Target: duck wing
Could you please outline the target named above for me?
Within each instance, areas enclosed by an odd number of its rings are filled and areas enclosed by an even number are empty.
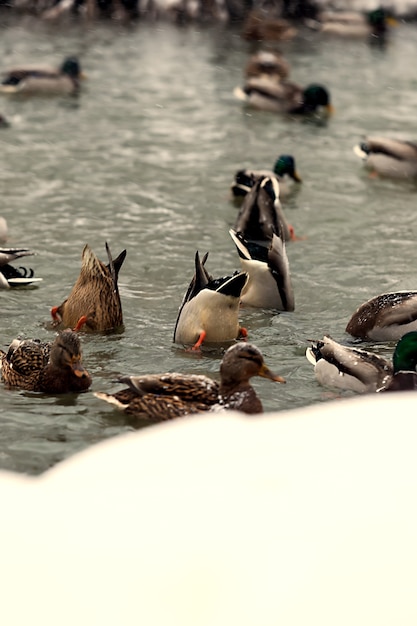
[[[363,338],[378,339],[378,333],[388,339],[398,339],[409,330],[415,329],[410,326],[417,327],[417,291],[401,291],[391,293],[381,294],[369,300],[358,307],[351,317],[346,327],[346,331],[353,336]]]
[[[409,161],[407,160],[417,161],[417,143],[415,142],[390,138],[377,136],[369,136],[355,148],[355,152],[362,158],[367,158],[372,153],[383,154],[392,157],[401,161]]]

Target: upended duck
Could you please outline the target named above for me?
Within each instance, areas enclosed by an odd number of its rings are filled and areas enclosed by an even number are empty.
[[[71,328],[91,332],[119,330],[123,325],[123,318],[122,309],[118,286],[118,275],[126,256],[126,250],[122,251],[114,260],[107,242],[105,244],[109,263],[107,265],[98,259],[88,244],[83,248],[80,274],[69,295],[60,305],[50,308],[54,326],[61,328]]]
[[[67,329],[59,333],[53,343],[44,342],[34,339],[15,339],[10,345],[7,352],[0,351],[1,380],[10,388],[19,388],[24,390],[56,394],[87,391],[91,384],[91,378],[82,364],[82,354],[80,340],[77,334],[71,330]]]
[[[264,76],[248,78],[243,87],[235,87],[234,92],[235,97],[242,101],[248,106],[256,109],[299,117],[316,117],[325,120],[333,111],[330,94],[326,87],[317,83],[313,83],[304,88],[298,84],[288,81],[282,81],[278,82]]]
[[[234,198],[241,200],[246,196],[257,180],[265,177],[276,178],[279,184],[279,199],[284,199],[289,196],[292,190],[292,183],[301,183],[302,179],[297,170],[296,166],[295,159],[292,155],[282,154],[276,160],[272,170],[242,169],[236,172],[231,188],[231,192]]]
[[[307,360],[314,365],[315,377],[320,384],[361,393],[382,391],[409,390],[417,388],[417,376],[416,372],[417,360],[417,331],[407,333],[398,341],[393,354],[392,363],[383,357],[368,351],[354,347],[345,346],[335,341],[330,336],[324,336],[322,340],[313,343],[306,351]]]
[[[273,373],[265,364],[262,353],[257,347],[246,342],[239,342],[228,348],[223,357],[220,367],[220,383],[204,375],[169,373],[139,376],[125,376],[118,379],[122,383],[127,384],[127,388],[113,394],[95,392],[95,396],[112,404],[126,413],[142,419],[158,421],[166,420],[204,411],[231,409],[238,410],[248,414],[262,413],[263,409],[261,401],[249,381],[252,376],[260,376],[276,382],[285,383],[285,379]]]
[[[27,248],[0,248],[0,288],[8,289],[8,288],[33,284],[42,281],[42,278],[35,278],[33,269],[29,268],[21,267],[16,268],[10,263],[26,256],[31,256],[35,254],[33,251]]]
[[[286,218],[280,202],[280,186],[275,176],[264,176],[255,180],[253,186],[245,196],[233,227],[235,231],[241,233],[244,238],[251,241],[260,242],[268,242],[271,238],[273,233],[283,238],[283,241],[296,240],[294,229],[288,222]]]
[[[417,291],[399,291],[378,295],[360,305],[351,317],[346,327],[346,332],[355,337],[377,341],[398,341],[406,332],[417,331]]]
[[[417,143],[415,142],[397,139],[378,136],[368,136],[359,144],[354,147],[354,151],[363,161],[365,166],[372,174],[397,179],[415,179],[417,176]]]
[[[263,308],[275,309],[281,311],[294,311],[295,305],[294,293],[290,273],[289,264],[283,239],[274,233],[268,242],[262,243],[247,241],[241,234],[231,229],[229,232],[236,246],[240,259],[242,271],[246,272],[248,276],[247,282],[242,291],[240,300],[242,305]]]
[[[240,272],[224,277],[214,278],[206,271],[205,264],[209,253],[206,253],[201,261],[198,250],[195,255],[195,272],[180,306],[174,330],[174,342],[186,345],[192,345],[192,349],[197,350],[205,343],[220,343],[233,341],[247,334],[246,330],[239,325],[239,305],[241,292],[247,280],[246,273]]]
[[[75,95],[79,93],[80,89],[80,81],[84,76],[81,70],[80,62],[77,57],[67,57],[59,68],[37,65],[31,65],[15,67],[7,71],[3,77],[0,86],[0,94],[11,95],[38,96]]]

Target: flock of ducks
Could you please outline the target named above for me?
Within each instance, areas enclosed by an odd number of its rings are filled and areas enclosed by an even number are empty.
[[[179,308],[172,341],[196,352],[205,344],[232,344],[225,352],[220,365],[220,383],[205,376],[171,373],[121,377],[119,381],[125,388],[112,394],[95,392],[96,396],[128,414],[152,421],[159,421],[202,411],[232,408],[248,413],[262,413],[262,404],[249,380],[255,375],[283,384],[285,380],[267,367],[259,348],[247,342],[247,330],[239,324],[240,306],[245,306],[291,312],[296,308],[286,245],[297,239],[281,204],[302,182],[293,155],[281,154],[270,169],[239,169],[230,185],[231,199],[239,208],[234,225],[229,232],[242,267],[229,276],[212,277],[206,266],[208,254],[195,253],[193,275]],[[51,310],[51,327],[58,332],[53,343],[33,339],[14,339],[8,349],[0,352],[1,379],[8,387],[53,394],[83,392],[90,388],[92,379],[83,365],[79,332],[115,331],[123,327],[122,307],[117,279],[127,254],[125,249],[114,259],[106,242],[107,263],[101,261],[87,244],[82,251],[80,274],[67,298]],[[355,338],[377,341],[397,341],[392,362],[371,352],[338,343],[327,335],[307,348],[306,357],[314,366],[315,376],[320,384],[363,393],[417,388],[417,292],[407,291],[380,295],[361,305],[348,322],[345,330]],[[294,117],[325,119],[333,112],[329,90],[316,82],[303,88],[289,80],[290,67],[287,60],[276,52],[265,50],[252,55],[245,68],[245,84],[233,92],[247,106]],[[0,89],[5,95],[66,95],[78,93],[82,74],[79,61],[71,56],[59,68],[17,67],[5,74]],[[354,149],[374,175],[410,178],[417,176],[417,144],[384,137],[368,137]],[[16,267],[11,263],[34,253],[27,248],[0,248],[0,287],[10,288],[40,281],[29,268]],[[367,20],[367,27],[373,37],[378,31],[375,21]],[[314,27],[325,32],[325,15]]]

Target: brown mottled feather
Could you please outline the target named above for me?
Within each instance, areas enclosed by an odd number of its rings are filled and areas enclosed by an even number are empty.
[[[262,376],[278,382],[286,382],[281,377],[274,374],[266,367],[261,353],[256,347],[242,341],[230,347],[226,352],[220,367],[221,384],[205,376],[170,373],[142,376],[126,376],[119,379],[129,387],[113,394],[98,392],[95,395],[129,414],[155,421],[161,421],[216,408],[235,409],[247,413],[261,413],[263,409],[261,402],[249,381],[252,376]]]
[[[87,320],[81,330],[92,331],[104,331],[120,328],[123,324],[122,308],[118,288],[118,274],[126,255],[125,250],[113,261],[109,249],[106,243],[109,260],[108,266],[99,260],[87,244],[84,248],[82,254],[82,261],[80,274],[67,299],[58,307],[54,307],[55,324],[61,328],[75,328],[81,317],[86,316]]]
[[[91,384],[91,377],[81,364],[81,348],[79,338],[72,330],[65,330],[58,335],[53,343],[45,343],[38,340],[13,340],[7,352],[0,352],[1,378],[8,387],[15,387],[30,391],[40,391],[48,393],[84,392]]]

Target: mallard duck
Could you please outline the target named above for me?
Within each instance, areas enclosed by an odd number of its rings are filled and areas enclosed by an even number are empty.
[[[355,337],[377,341],[396,341],[409,331],[417,330],[417,291],[398,291],[379,295],[360,305],[350,319],[346,327],[346,332]]]
[[[256,242],[269,242],[273,233],[282,237],[284,241],[294,240],[298,239],[295,235],[293,227],[289,224],[284,214],[280,201],[280,187],[278,181],[275,176],[271,177],[267,176],[258,178],[244,199],[234,225],[234,230],[242,234],[245,239]]]
[[[415,388],[410,386],[417,377],[415,370],[417,365],[417,332],[413,331],[405,334],[398,342],[394,351],[392,363],[383,357],[368,351],[354,347],[345,346],[326,336],[321,340],[314,343],[306,350],[306,357],[314,366],[316,378],[320,384],[355,391],[360,393]]]
[[[202,375],[171,373],[137,376],[125,376],[119,379],[121,383],[128,384],[127,388],[113,394],[97,392],[94,395],[114,405],[128,414],[134,415],[140,418],[158,421],[170,419],[208,410],[225,409],[234,409],[250,414],[263,412],[262,403],[248,380],[254,376],[260,376],[276,382],[285,383],[285,379],[275,374],[266,366],[262,354],[258,348],[246,342],[239,342],[228,348],[223,357],[220,367],[220,383]]]
[[[287,41],[295,37],[297,30],[292,26],[290,22],[274,14],[270,11],[264,11],[256,9],[251,11],[248,15],[242,27],[242,37],[249,41]]]
[[[32,65],[17,67],[10,70],[4,75],[0,87],[0,93],[7,94],[17,94],[31,96],[40,95],[44,96],[49,95],[74,95],[78,93],[80,89],[80,81],[84,76],[81,70],[79,60],[75,57],[67,57],[63,62],[60,68],[56,68]]]
[[[287,81],[276,82],[265,76],[248,78],[243,88],[237,86],[234,90],[234,95],[248,106],[261,110],[301,117],[310,117],[314,116],[324,118],[330,115],[333,110],[328,89],[322,85],[313,83],[304,88],[295,83]]]
[[[238,318],[240,296],[248,276],[243,272],[215,279],[209,274],[204,266],[209,253],[206,253],[201,261],[198,250],[195,255],[195,273],[185,294],[179,309],[174,331],[174,342],[182,344],[192,344],[195,350],[199,349],[203,343],[221,343],[235,340],[241,336],[246,336],[246,330],[240,327]]]
[[[251,55],[245,67],[244,73],[246,78],[249,78],[255,76],[266,75],[274,78],[280,80],[287,78],[290,73],[290,66],[287,60],[282,55],[272,51],[266,50],[262,50],[252,55]]]
[[[283,239],[274,233],[268,242],[262,243],[246,241],[242,234],[231,229],[229,232],[236,246],[240,258],[242,270],[248,274],[248,280],[241,294],[241,304],[248,306],[276,309],[282,311],[295,311],[294,295],[287,256]]]
[[[276,160],[272,171],[268,170],[259,170],[243,169],[236,172],[231,188],[231,192],[234,197],[239,200],[246,196],[257,180],[264,177],[275,178],[279,181],[279,199],[285,199],[291,192],[291,182],[301,183],[302,180],[296,168],[295,160],[292,155],[282,154]]]
[[[27,248],[0,248],[0,288],[7,288],[27,285],[42,281],[41,277],[35,279],[33,269],[21,267],[17,268],[13,267],[10,263],[22,257],[34,255],[34,252]]]
[[[106,249],[109,262],[106,266],[93,252],[87,243],[83,249],[80,274],[69,295],[59,306],[52,307],[51,312],[54,326],[86,331],[105,331],[116,330],[122,327],[123,323],[122,309],[118,287],[118,274],[126,256],[126,250],[122,251],[116,259],[112,258],[109,246],[106,241]]]
[[[363,159],[365,166],[375,174],[386,177],[401,179],[409,179],[417,177],[417,143],[409,141],[377,136],[369,136],[362,142],[354,147],[354,151],[359,157]]]
[[[363,13],[352,11],[324,11],[320,13],[317,20],[306,20],[307,24],[314,29],[326,34],[349,38],[368,39],[372,43],[380,40],[384,41],[389,31],[389,27],[397,25],[397,21],[382,7]]]
[[[74,392],[81,392],[87,390],[91,384],[91,377],[82,365],[81,345],[78,335],[71,330],[67,329],[59,333],[53,343],[47,343],[31,339],[22,340],[16,339],[10,344],[7,352],[0,351],[1,378],[8,387],[15,387],[30,391],[34,391],[55,394]]]

